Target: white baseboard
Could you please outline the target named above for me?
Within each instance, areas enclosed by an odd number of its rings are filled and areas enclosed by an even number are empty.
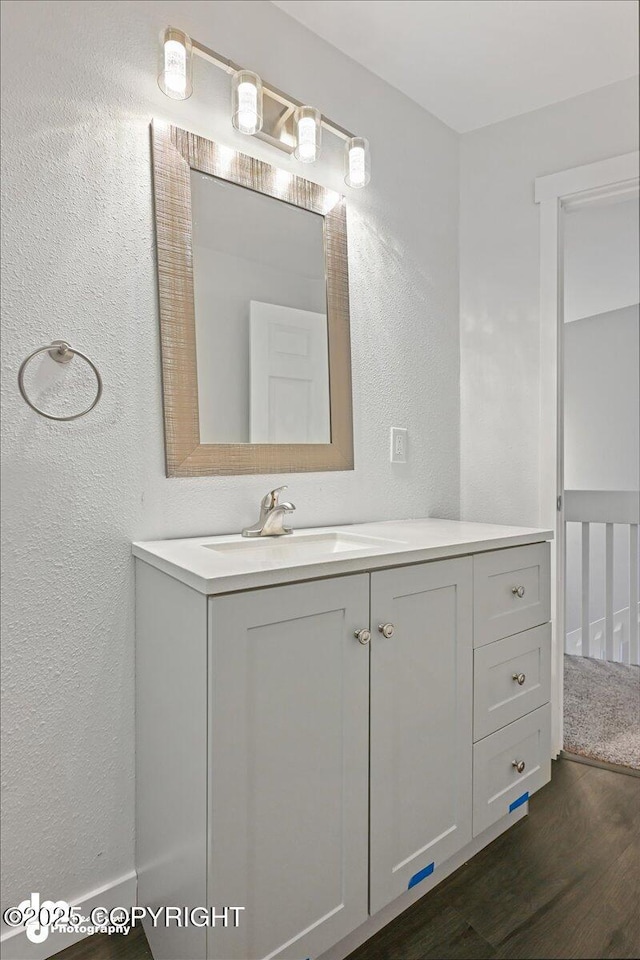
[[[51,932],[45,941],[33,944],[27,937],[23,928],[9,929],[3,925],[3,932],[0,938],[0,952],[3,960],[46,960],[72,944],[85,938],[87,933],[73,933]],[[117,907],[129,908],[136,905],[137,897],[137,876],[134,869],[123,876],[104,886],[70,902],[86,917],[96,906],[111,909]],[[56,899],[62,899],[63,895],[56,890]],[[30,896],[30,891],[25,893],[25,900]],[[3,906],[18,906],[12,904]]]
[[[591,656],[598,659],[607,659],[605,655],[605,620],[603,618],[590,623],[590,649],[593,653],[583,652],[582,645],[582,628],[567,632],[565,642],[565,650],[566,654]],[[629,664],[630,660],[629,647],[629,606],[614,613],[613,628],[614,652],[613,661]],[[640,603],[637,614],[640,621]]]

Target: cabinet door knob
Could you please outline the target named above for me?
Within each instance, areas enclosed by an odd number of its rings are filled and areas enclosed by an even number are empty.
[[[394,633],[394,625],[391,623],[386,623],[384,624],[379,624],[378,628],[380,633],[386,638],[392,637]]]
[[[526,675],[523,673],[514,673],[512,676],[513,680],[517,682],[520,686],[524,684],[526,679]]]
[[[515,760],[511,762],[513,767],[519,774],[525,771],[525,760]]]
[[[525,594],[525,587],[521,585],[512,587],[512,594],[519,598],[523,598]]]
[[[364,628],[359,630],[355,631],[355,636],[361,644],[365,645],[369,643],[371,638],[371,634],[369,630]]]

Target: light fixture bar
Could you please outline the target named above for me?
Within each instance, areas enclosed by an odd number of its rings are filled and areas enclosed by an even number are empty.
[[[296,108],[306,105],[278,89],[262,79],[264,113],[263,128],[254,135],[288,154],[293,154],[295,146],[294,116]],[[234,74],[245,68],[237,64],[196,40],[192,38],[192,49],[195,54],[228,74]],[[321,124],[323,128],[343,141],[353,140],[354,134],[322,115]]]

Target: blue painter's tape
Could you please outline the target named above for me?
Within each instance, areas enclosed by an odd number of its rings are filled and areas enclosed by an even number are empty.
[[[509,812],[511,812],[519,807],[528,801],[529,797],[529,792],[527,791],[511,803],[509,807]]]
[[[411,877],[407,888],[410,889],[429,876],[434,872],[435,866],[435,862],[431,862],[431,863]]]

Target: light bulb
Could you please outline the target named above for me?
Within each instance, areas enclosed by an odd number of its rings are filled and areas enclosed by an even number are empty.
[[[179,98],[183,98],[186,90],[186,51],[184,45],[178,41],[174,40],[169,40],[164,44],[165,81],[166,87]]]
[[[249,71],[241,70],[234,75],[232,85],[232,122],[235,129],[244,134],[253,135],[260,131],[262,124],[262,84],[259,76]]]
[[[352,147],[349,153],[349,176],[352,186],[358,187],[364,185],[365,177],[365,150],[361,147]]]
[[[192,93],[191,73],[192,47],[190,38],[181,31],[169,27],[163,34],[161,45],[161,66],[158,82],[161,90],[171,99],[182,100],[187,99]]]
[[[318,110],[309,106],[302,106],[297,108],[295,115],[296,145],[294,152],[295,158],[304,163],[316,162],[320,154],[321,138],[321,116]]]
[[[257,125],[257,91],[255,85],[245,81],[238,86],[238,99],[239,103],[238,116],[238,129],[244,133],[252,134],[256,131]]]
[[[315,123],[312,118],[308,117],[300,120],[298,126],[298,158],[304,162],[313,162],[316,158],[316,148]]]
[[[368,142],[365,138],[353,137],[346,142],[345,153],[345,181],[348,186],[355,188],[361,188],[367,185],[370,179],[370,159]]]

